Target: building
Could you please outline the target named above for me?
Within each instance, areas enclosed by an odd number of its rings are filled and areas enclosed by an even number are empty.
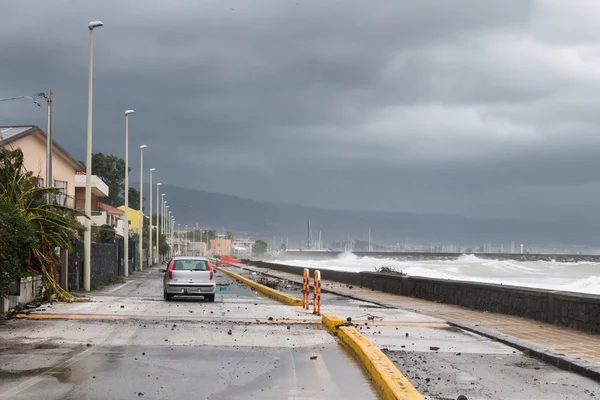
[[[251,255],[253,245],[255,241],[248,238],[237,238],[237,237],[232,240],[232,255],[239,256],[247,256]]]
[[[134,233],[139,234],[139,233],[140,211],[130,208],[128,209],[129,231]],[[124,212],[125,208],[124,206],[118,206],[117,209]],[[147,219],[149,217],[145,215],[144,215]]]
[[[209,252],[211,256],[227,256],[231,255],[231,240],[223,238],[210,239],[210,248]]]
[[[91,209],[93,212],[100,211],[100,207],[101,199],[109,196],[109,187],[97,176],[92,174],[91,185],[92,196],[91,199]],[[81,210],[85,210],[86,173],[81,171],[76,173],[74,181],[75,189],[75,208]]]
[[[101,202],[97,204],[100,210],[100,211],[105,213],[106,217],[104,224],[112,226],[117,234],[123,236],[123,228],[124,230],[123,217],[124,211]]]
[[[24,155],[24,166],[27,171],[33,172],[34,176],[37,176],[39,185],[46,186],[46,158],[47,136],[45,132],[35,125],[27,126],[0,126],[0,148],[16,149],[20,148]],[[52,169],[53,179],[52,186],[60,187],[63,191],[62,195],[57,196],[57,201],[62,204],[70,207],[74,207],[75,190],[75,174],[84,170],[83,166],[65,150],[54,141],[52,142]]]
[[[207,254],[207,248],[206,243],[202,242],[188,242],[187,251],[186,255],[195,256],[206,256]]]
[[[31,171],[38,179],[39,186],[45,186],[46,172],[46,160],[47,134],[41,129],[33,124],[28,126],[0,126],[0,148],[21,149],[24,155],[24,166],[27,171]],[[83,166],[63,148],[52,140],[52,171],[53,179],[52,186],[61,188],[63,193],[55,197],[58,203],[81,210],[85,210],[85,174]],[[108,196],[109,192],[108,186],[97,176],[92,176],[92,214],[91,219],[94,224],[101,225],[106,223],[109,219],[107,213],[99,208],[99,199]],[[85,224],[85,216],[76,217],[80,223]]]

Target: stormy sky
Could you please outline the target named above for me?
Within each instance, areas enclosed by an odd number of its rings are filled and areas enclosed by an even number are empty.
[[[89,36],[87,26],[90,20],[102,20],[105,25],[94,32],[94,150],[124,156],[124,110],[136,109],[130,121],[132,180],[139,180],[139,144],[147,144],[144,167],[156,167],[156,178],[169,184],[266,200],[324,207],[501,217],[551,218],[595,216],[600,199],[600,4],[597,0],[400,1],[316,0],[56,1],[3,1],[0,7],[0,97],[16,96],[51,89],[55,92],[55,139],[80,160],[85,156]],[[45,111],[23,100],[0,103],[0,125],[34,123],[45,128]]]

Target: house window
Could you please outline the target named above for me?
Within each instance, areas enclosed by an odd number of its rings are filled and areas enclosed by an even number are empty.
[[[38,177],[37,179],[37,183],[38,187],[44,187],[44,178]]]
[[[61,189],[61,193],[56,195],[56,202],[61,205],[66,205],[67,197],[68,182],[66,181],[62,181],[56,180],[55,183],[55,187],[59,188]]]

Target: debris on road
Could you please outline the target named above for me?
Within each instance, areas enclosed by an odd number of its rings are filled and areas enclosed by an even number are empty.
[[[274,279],[270,279],[266,277],[261,277],[257,279],[256,278],[256,282],[265,286],[275,289],[279,287],[280,281],[281,280]]]

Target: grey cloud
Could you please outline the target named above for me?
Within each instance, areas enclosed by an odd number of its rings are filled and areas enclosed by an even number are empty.
[[[262,199],[344,208],[537,217],[592,209],[598,165],[593,149],[598,147],[597,60],[595,43],[585,36],[596,20],[590,14],[576,33],[560,38],[548,28],[554,23],[576,25],[583,12],[573,5],[567,13],[546,2],[524,1],[340,1],[139,1],[94,3],[67,1],[51,4],[40,0],[24,5],[10,2],[0,17],[0,97],[53,89],[56,94],[56,138],[77,157],[84,158],[87,96],[87,21],[100,18],[106,25],[95,33],[94,150],[123,155],[124,109],[137,109],[131,120],[131,164],[137,166],[139,143],[149,144],[144,162],[157,168],[156,177],[174,184]],[[1,123],[35,123],[44,127],[44,113],[25,103],[0,105]],[[577,200],[563,193],[577,190]],[[553,190],[560,194],[547,201]]]

